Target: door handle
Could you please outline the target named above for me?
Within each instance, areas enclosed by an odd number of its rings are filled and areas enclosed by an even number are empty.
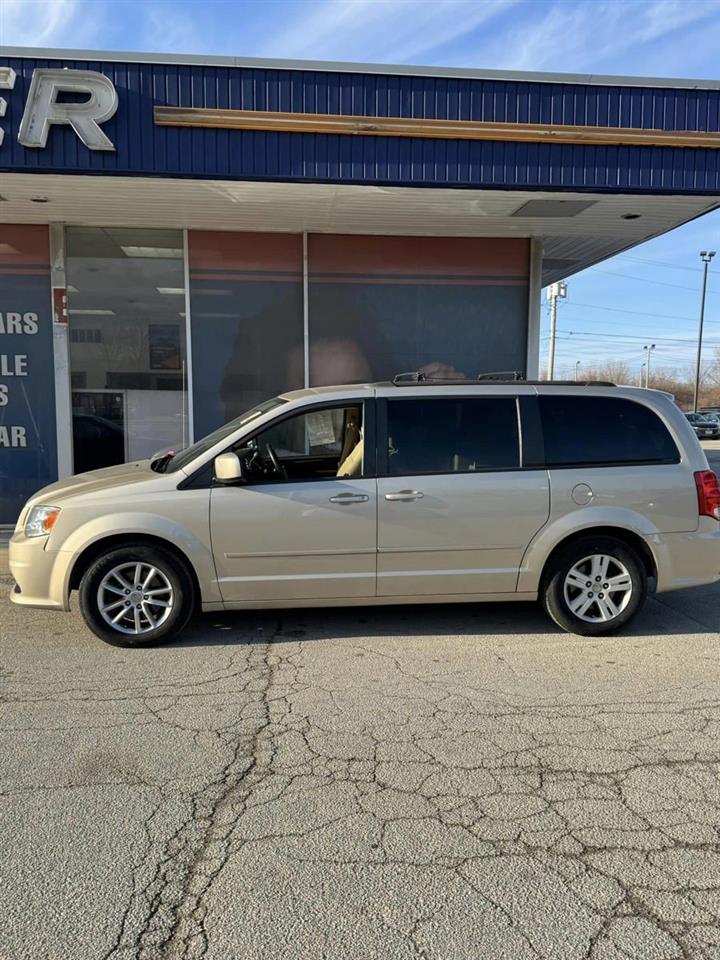
[[[407,502],[421,499],[425,496],[422,492],[415,490],[408,489],[385,494],[385,500],[392,501]]]
[[[361,503],[369,501],[369,496],[364,494],[342,493],[330,497],[329,500],[331,503],[344,504]]]

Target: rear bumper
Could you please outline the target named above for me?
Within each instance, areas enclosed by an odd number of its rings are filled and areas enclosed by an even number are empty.
[[[68,555],[47,550],[47,537],[27,538],[21,533],[17,533],[10,539],[8,555],[10,573],[16,583],[9,597],[13,603],[22,606],[64,610],[70,609],[65,597],[65,565]]]
[[[661,592],[714,583],[720,579],[720,523],[708,517],[701,517],[698,529],[692,532],[663,534],[647,538],[648,544],[655,555],[657,570],[657,592]]]

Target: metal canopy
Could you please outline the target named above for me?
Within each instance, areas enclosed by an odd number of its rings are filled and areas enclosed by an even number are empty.
[[[615,254],[661,234],[719,206],[720,199],[710,196],[651,196],[565,193],[567,215],[557,208],[558,194],[535,191],[435,189],[346,185],[89,176],[46,174],[5,174],[1,185],[0,223],[47,223],[58,221],[76,225],[148,227],[271,232],[299,232],[347,234],[534,238],[543,242],[543,285],[566,277]],[[527,216],[527,204],[533,201],[538,216]]]

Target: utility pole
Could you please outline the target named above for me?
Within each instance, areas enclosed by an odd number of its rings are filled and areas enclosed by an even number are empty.
[[[582,361],[578,360],[575,363],[575,376],[574,378],[577,383],[578,380],[578,369]]]
[[[693,406],[693,412],[698,412],[701,369],[701,360],[705,305],[709,264],[715,255],[716,251],[700,251],[700,257],[704,266],[700,313],[696,367]]]
[[[556,336],[557,314],[557,303],[558,299],[565,299],[567,295],[567,285],[563,280],[549,285],[547,292],[547,298],[550,304],[550,325],[547,380],[552,380],[554,373],[554,365]]]
[[[643,385],[643,381],[644,373],[646,367],[646,363],[644,362],[643,362],[640,369],[639,384],[639,385],[642,389]]]
[[[644,346],[642,350],[647,351],[647,360],[645,372],[645,387],[649,389],[650,381],[651,359],[651,355],[652,351],[656,348],[656,344],[650,344]]]

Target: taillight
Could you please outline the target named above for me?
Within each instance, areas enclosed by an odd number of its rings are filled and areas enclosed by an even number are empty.
[[[720,484],[716,475],[713,471],[707,470],[694,473],[698,497],[699,514],[702,516],[707,516],[720,521]]]

